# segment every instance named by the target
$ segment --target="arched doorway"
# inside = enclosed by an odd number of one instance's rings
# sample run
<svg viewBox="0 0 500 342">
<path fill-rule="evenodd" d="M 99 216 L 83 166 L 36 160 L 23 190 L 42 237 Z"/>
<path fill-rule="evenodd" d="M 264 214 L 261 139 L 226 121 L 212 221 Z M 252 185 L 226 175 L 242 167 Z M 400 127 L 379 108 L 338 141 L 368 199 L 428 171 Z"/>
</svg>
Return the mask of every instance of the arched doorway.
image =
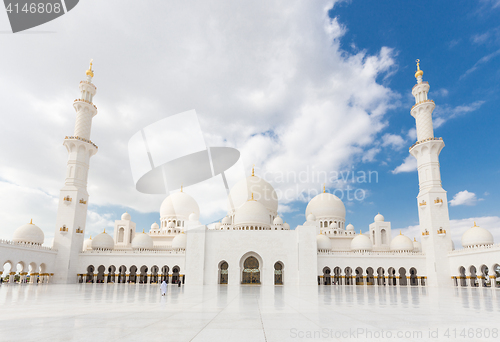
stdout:
<svg viewBox="0 0 500 342">
<path fill-rule="evenodd" d="M 478 287 L 479 285 L 479 283 L 477 281 L 477 275 L 476 273 L 477 271 L 475 266 L 470 266 L 469 270 L 470 272 L 470 286 L 473 287 Z"/>
<path fill-rule="evenodd" d="M 178 266 L 174 266 L 172 270 L 172 283 L 175 284 L 176 284 L 179 279 L 179 272 L 180 270 Z"/>
<path fill-rule="evenodd" d="M 331 285 L 331 271 L 329 267 L 324 267 L 323 270 L 323 284 L 326 285 Z"/>
<path fill-rule="evenodd" d="M 260 278 L 259 261 L 253 256 L 248 256 L 250 257 L 246 258 L 243 265 L 242 284 L 260 284 Z"/>
<path fill-rule="evenodd" d="M 116 267 L 113 265 L 111 265 L 108 269 L 108 273 L 107 282 L 110 283 L 114 283 L 115 281 L 115 277 Z"/>
<path fill-rule="evenodd" d="M 126 270 L 127 270 L 126 266 L 122 265 L 119 267 L 119 271 L 118 282 L 121 283 L 125 283 L 126 281 Z"/>
<path fill-rule="evenodd" d="M 418 286 L 418 282 L 417 271 L 416 269 L 412 267 L 410 270 L 410 285 L 413 286 Z"/>
<path fill-rule="evenodd" d="M 137 274 L 136 276 L 137 271 L 137 267 L 134 265 L 133 264 L 130 268 L 129 277 L 129 283 L 136 283 L 137 281 Z"/>
<path fill-rule="evenodd" d="M 346 267 L 344 271 L 345 273 L 345 285 L 353 285 L 352 276 L 352 269 L 350 267 Z"/>
<path fill-rule="evenodd" d="M 283 285 L 283 264 L 280 262 L 276 262 L 274 266 L 274 281 L 275 285 Z"/>
<path fill-rule="evenodd" d="M 225 261 L 224 261 L 220 263 L 219 268 L 219 284 L 228 284 L 228 263 Z"/>
<path fill-rule="evenodd" d="M 140 269 L 140 276 L 139 283 L 142 284 L 147 284 L 148 282 L 148 277 L 147 273 L 148 271 L 148 267 L 145 265 L 143 265 Z"/>
<path fill-rule="evenodd" d="M 334 271 L 334 277 L 333 284 L 336 285 L 342 285 L 342 282 L 341 271 L 340 267 L 335 267 L 333 273 Z"/>
<path fill-rule="evenodd" d="M 401 286 L 405 286 L 407 285 L 407 281 L 406 270 L 404 267 L 401 267 L 399 270 L 399 285 Z"/>
<path fill-rule="evenodd" d="M 94 267 L 93 265 L 89 265 L 87 268 L 87 276 L 86 274 L 87 283 L 93 283 L 94 281 Z M 42 273 L 44 272 L 39 272 Z"/>
<path fill-rule="evenodd" d="M 104 283 L 105 273 L 105 267 L 104 265 L 100 265 L 97 270 L 98 271 L 97 274 L 96 283 Z"/>
<path fill-rule="evenodd" d="M 151 283 L 158 283 L 158 272 L 159 270 L 158 266 L 154 265 L 151 269 Z"/>
</svg>

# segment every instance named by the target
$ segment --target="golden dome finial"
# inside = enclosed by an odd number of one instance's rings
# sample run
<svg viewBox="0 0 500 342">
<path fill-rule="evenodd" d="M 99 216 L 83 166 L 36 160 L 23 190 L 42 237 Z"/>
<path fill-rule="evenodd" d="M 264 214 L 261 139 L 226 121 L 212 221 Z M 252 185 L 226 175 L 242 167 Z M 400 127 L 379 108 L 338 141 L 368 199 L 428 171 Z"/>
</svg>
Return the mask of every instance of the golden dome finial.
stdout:
<svg viewBox="0 0 500 342">
<path fill-rule="evenodd" d="M 402 231 L 400 229 L 400 234 L 398 235 L 402 235 Z"/>
<path fill-rule="evenodd" d="M 180 192 L 183 192 L 183 185 L 181 184 Z"/>
<path fill-rule="evenodd" d="M 417 242 L 416 238 L 414 236 L 414 242 Z"/>
<path fill-rule="evenodd" d="M 89 239 L 92 240 L 91 234 Z"/>
<path fill-rule="evenodd" d="M 92 77 L 94 77 L 94 73 L 92 69 L 93 59 L 90 60 L 90 65 L 88 70 L 86 71 L 86 75 Z"/>
<path fill-rule="evenodd" d="M 143 232 L 141 233 L 145 233 L 145 231 L 143 227 Z"/>
<path fill-rule="evenodd" d="M 323 193 L 326 193 L 326 183 L 324 183 L 323 186 Z"/>
<path fill-rule="evenodd" d="M 417 68 L 417 72 L 415 74 L 415 78 L 421 77 L 423 76 L 423 72 L 420 68 L 419 66 L 420 62 L 420 59 L 417 59 L 416 62 Z"/>
<path fill-rule="evenodd" d="M 361 228 L 360 230 L 360 234 L 362 234 Z"/>
<path fill-rule="evenodd" d="M 34 224 L 32 222 L 32 218 L 30 221 L 30 224 Z"/>
<path fill-rule="evenodd" d="M 253 164 L 252 171 L 252 176 L 255 176 L 254 172 L 255 164 Z"/>
<path fill-rule="evenodd" d="M 477 227 L 476 222 L 475 220 L 474 223 L 474 227 Z"/>
<path fill-rule="evenodd" d="M 105 228 L 103 229 L 103 233 L 106 233 Z"/>
</svg>

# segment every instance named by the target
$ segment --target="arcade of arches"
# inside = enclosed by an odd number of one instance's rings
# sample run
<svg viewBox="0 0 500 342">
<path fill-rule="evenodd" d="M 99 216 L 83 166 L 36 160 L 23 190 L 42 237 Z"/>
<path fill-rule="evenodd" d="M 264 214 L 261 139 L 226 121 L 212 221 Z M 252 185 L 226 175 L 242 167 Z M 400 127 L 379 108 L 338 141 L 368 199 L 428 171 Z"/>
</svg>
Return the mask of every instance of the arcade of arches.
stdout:
<svg viewBox="0 0 500 342">
<path fill-rule="evenodd" d="M 318 277 L 318 285 L 361 285 L 390 286 L 425 286 L 427 276 L 419 276 L 416 269 L 412 267 L 408 271 L 403 267 L 398 268 L 391 267 L 386 270 L 384 268 L 380 267 L 375 270 L 371 267 L 369 267 L 365 270 L 360 267 L 355 268 L 347 267 L 343 270 L 339 267 L 334 267 L 333 270 L 326 265 L 323 269 L 323 274 Z"/>
<path fill-rule="evenodd" d="M 243 268 L 241 272 L 241 284 L 248 285 L 257 285 L 261 284 L 261 278 L 260 264 L 258 260 L 255 256 L 249 256 L 244 260 L 243 264 Z M 284 265 L 281 261 L 277 261 L 274 265 L 274 285 L 284 285 L 284 279 L 283 275 Z M 221 261 L 219 264 L 219 284 L 228 284 L 229 266 L 226 261 Z"/>
<path fill-rule="evenodd" d="M 467 287 L 489 287 L 496 288 L 500 287 L 500 265 L 496 263 L 490 267 L 484 264 L 477 267 L 473 265 L 467 267 L 461 266 L 457 269 L 457 274 L 452 276 L 452 281 L 454 286 Z"/>
<path fill-rule="evenodd" d="M 114 265 L 107 267 L 103 265 L 98 266 L 97 268 L 92 265 L 88 265 L 86 274 L 78 274 L 78 283 L 128 283 L 149 284 L 160 283 L 164 281 L 167 283 L 176 283 L 180 280 L 184 284 L 186 275 L 180 274 L 180 266 L 173 266 L 171 270 L 167 265 L 160 267 L 154 264 L 150 269 L 145 265 L 138 267 L 133 265 L 128 268 L 124 265 L 119 266 L 118 268 Z"/>
</svg>

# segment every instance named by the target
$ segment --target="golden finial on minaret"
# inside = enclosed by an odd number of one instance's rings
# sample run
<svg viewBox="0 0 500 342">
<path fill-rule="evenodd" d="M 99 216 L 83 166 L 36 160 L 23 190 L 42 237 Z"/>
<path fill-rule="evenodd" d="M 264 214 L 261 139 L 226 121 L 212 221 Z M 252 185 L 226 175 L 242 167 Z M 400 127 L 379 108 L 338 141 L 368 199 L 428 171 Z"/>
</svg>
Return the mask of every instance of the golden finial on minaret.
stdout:
<svg viewBox="0 0 500 342">
<path fill-rule="evenodd" d="M 92 77 L 94 77 L 94 73 L 92 69 L 93 59 L 90 60 L 90 65 L 88 70 L 86 71 L 86 75 Z"/>
<path fill-rule="evenodd" d="M 326 193 L 326 183 L 324 183 L 323 188 L 323 193 Z"/>
<path fill-rule="evenodd" d="M 253 201 L 254 200 L 254 196 L 252 191 L 251 196 L 251 200 Z"/>
<path fill-rule="evenodd" d="M 417 72 L 415 74 L 415 78 L 421 77 L 423 76 L 423 72 L 420 68 L 419 66 L 420 62 L 420 59 L 417 59 L 416 62 L 417 68 Z"/>
<path fill-rule="evenodd" d="M 255 164 L 253 164 L 252 171 L 252 176 L 256 176 L 254 174 L 254 170 Z"/>
</svg>

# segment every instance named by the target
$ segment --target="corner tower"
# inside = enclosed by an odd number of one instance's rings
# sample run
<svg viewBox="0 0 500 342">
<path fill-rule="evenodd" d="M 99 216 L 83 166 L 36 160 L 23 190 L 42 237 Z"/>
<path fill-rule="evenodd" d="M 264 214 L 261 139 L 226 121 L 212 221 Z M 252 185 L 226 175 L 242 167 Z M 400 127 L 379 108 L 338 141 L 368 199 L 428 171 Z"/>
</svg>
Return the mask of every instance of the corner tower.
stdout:
<svg viewBox="0 0 500 342">
<path fill-rule="evenodd" d="M 432 117 L 432 113 L 435 107 L 434 101 L 428 99 L 429 83 L 422 80 L 423 72 L 419 66 L 419 60 L 417 60 L 417 70 L 415 74 L 418 83 L 411 89 L 416 103 L 411 109 L 411 115 L 416 119 L 417 141 L 408 151 L 417 159 L 417 166 L 419 182 L 418 207 L 420 228 L 422 235 L 422 249 L 426 256 L 428 285 L 433 286 L 444 286 L 449 285 L 450 274 L 448 262 L 448 253 L 452 248 L 449 227 L 449 218 L 447 196 L 446 192 L 442 187 L 439 159 L 439 155 L 444 145 L 443 139 L 434 137 Z"/>
<path fill-rule="evenodd" d="M 66 136 L 63 143 L 69 153 L 67 165 L 65 183 L 60 194 L 53 248 L 58 251 L 55 263 L 54 281 L 58 283 L 76 283 L 78 253 L 82 250 L 86 221 L 88 197 L 87 188 L 87 183 L 90 157 L 97 153 L 98 147 L 90 141 L 92 119 L 97 113 L 97 108 L 92 102 L 96 92 L 96 86 L 91 82 L 94 75 L 91 60 L 89 68 L 86 72 L 86 80 L 79 82 L 80 97 L 74 101 L 73 106 L 76 112 L 76 122 L 73 136 Z"/>
</svg>

